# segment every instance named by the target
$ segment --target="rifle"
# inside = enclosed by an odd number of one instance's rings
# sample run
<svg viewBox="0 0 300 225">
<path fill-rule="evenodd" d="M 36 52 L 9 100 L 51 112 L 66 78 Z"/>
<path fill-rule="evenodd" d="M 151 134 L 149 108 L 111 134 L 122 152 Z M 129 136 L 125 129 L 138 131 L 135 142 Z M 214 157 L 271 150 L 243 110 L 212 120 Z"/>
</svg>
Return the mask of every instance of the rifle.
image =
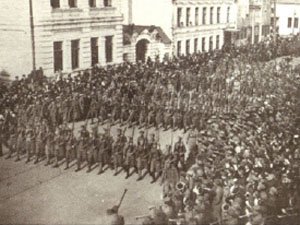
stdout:
<svg viewBox="0 0 300 225">
<path fill-rule="evenodd" d="M 120 207 L 125 196 L 127 192 L 127 189 L 125 189 L 119 203 L 117 207 L 118 211 Z"/>
</svg>

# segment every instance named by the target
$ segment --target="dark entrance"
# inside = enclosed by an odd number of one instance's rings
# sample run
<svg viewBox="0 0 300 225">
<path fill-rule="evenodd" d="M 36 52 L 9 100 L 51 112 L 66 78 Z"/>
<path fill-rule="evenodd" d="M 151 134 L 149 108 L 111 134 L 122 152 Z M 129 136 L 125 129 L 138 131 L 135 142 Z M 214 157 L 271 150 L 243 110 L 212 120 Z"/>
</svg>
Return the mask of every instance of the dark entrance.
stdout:
<svg viewBox="0 0 300 225">
<path fill-rule="evenodd" d="M 137 63 L 139 61 L 145 62 L 146 60 L 147 45 L 149 44 L 149 41 L 145 39 L 143 39 L 139 41 L 138 42 L 136 45 L 136 59 Z"/>
</svg>

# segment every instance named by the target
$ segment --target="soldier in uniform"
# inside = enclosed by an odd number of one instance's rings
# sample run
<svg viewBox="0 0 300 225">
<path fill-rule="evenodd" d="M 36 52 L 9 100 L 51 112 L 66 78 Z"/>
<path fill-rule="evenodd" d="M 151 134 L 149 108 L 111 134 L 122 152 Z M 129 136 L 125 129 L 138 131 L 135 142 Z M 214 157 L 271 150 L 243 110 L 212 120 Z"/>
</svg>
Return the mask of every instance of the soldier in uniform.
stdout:
<svg viewBox="0 0 300 225">
<path fill-rule="evenodd" d="M 33 152 L 35 152 L 35 136 L 34 132 L 31 128 L 27 128 L 26 133 L 26 148 L 27 158 L 26 162 L 27 164 L 30 160 L 32 151 Z"/>
<path fill-rule="evenodd" d="M 36 141 L 35 145 L 36 143 L 35 150 L 36 148 L 35 156 L 36 158 L 34 164 L 35 162 L 35 164 L 39 162 L 39 158 L 41 157 L 42 153 L 44 150 L 44 135 L 41 125 L 37 126 L 37 132 Z"/>
<path fill-rule="evenodd" d="M 184 170 L 185 168 L 185 160 L 186 148 L 184 144 L 181 136 L 179 136 L 177 141 L 174 146 L 174 154 L 176 158 L 177 162 L 177 167 L 178 165 L 179 170 Z"/>
<path fill-rule="evenodd" d="M 54 143 L 54 153 L 55 161 L 53 167 L 56 168 L 59 166 L 58 163 L 60 159 L 60 155 L 64 150 L 64 138 L 62 132 L 62 131 L 58 126 L 55 132 Z"/>
<path fill-rule="evenodd" d="M 9 132 L 10 134 L 8 138 L 8 148 L 9 152 L 6 158 L 7 159 L 11 158 L 13 153 L 16 152 L 17 142 L 17 134 L 15 133 L 15 129 L 12 127 L 10 127 Z"/>
<path fill-rule="evenodd" d="M 130 137 L 129 141 L 125 147 L 124 149 L 124 153 L 125 165 L 126 175 L 126 179 L 128 179 L 130 175 L 130 168 L 132 167 L 136 168 L 136 162 L 135 157 L 136 151 L 136 147 L 133 142 L 133 138 L 131 137 Z"/>
<path fill-rule="evenodd" d="M 150 148 L 150 155 L 149 159 L 150 163 L 150 169 L 149 173 L 153 180 L 150 182 L 153 183 L 157 180 L 161 173 L 162 168 L 162 163 L 163 155 L 159 145 L 157 144 L 159 143 L 154 143 L 152 146 L 151 150 Z"/>
<path fill-rule="evenodd" d="M 66 165 L 65 170 L 69 168 L 69 164 L 71 160 L 72 155 L 74 155 L 76 151 L 76 146 L 77 142 L 76 138 L 73 133 L 73 130 L 69 130 L 69 131 L 66 142 L 66 156 L 65 154 Z"/>
<path fill-rule="evenodd" d="M 55 132 L 51 129 L 48 126 L 47 133 L 47 134 L 45 138 L 46 140 L 45 145 L 46 162 L 45 166 L 47 166 L 51 164 L 51 158 L 54 153 L 55 141 Z"/>
<path fill-rule="evenodd" d="M 116 176 L 118 172 L 118 167 L 122 167 L 123 165 L 123 149 L 125 145 L 126 141 L 126 138 L 123 134 L 121 129 L 118 129 L 118 133 L 116 141 L 114 142 L 112 150 L 113 164 L 115 172 L 114 176 L 115 175 Z"/>
<path fill-rule="evenodd" d="M 100 140 L 100 147 L 98 155 L 99 170 L 98 174 L 104 173 L 103 172 L 103 168 L 107 163 L 112 168 L 110 160 L 111 156 L 112 145 L 113 141 L 112 137 L 110 135 L 108 130 L 105 130 L 105 133 Z"/>
<path fill-rule="evenodd" d="M 22 128 L 20 128 L 19 131 L 17 138 L 17 146 L 16 148 L 17 154 L 15 162 L 20 161 L 20 154 L 24 153 L 25 147 L 25 130 Z"/>
<path fill-rule="evenodd" d="M 194 164 L 196 156 L 197 156 L 198 152 L 198 147 L 197 143 L 198 135 L 199 132 L 194 127 L 188 132 L 187 139 L 187 151 L 185 155 L 185 157 L 187 160 L 187 166 L 189 167 L 193 164 Z"/>
<path fill-rule="evenodd" d="M 100 134 L 98 132 L 98 127 L 97 125 L 93 127 L 92 136 L 91 138 L 89 147 L 87 151 L 88 170 L 87 172 L 90 172 L 93 162 L 97 160 L 98 159 L 98 155 L 100 144 Z"/>
<path fill-rule="evenodd" d="M 145 165 L 147 162 L 145 156 L 146 158 L 147 151 L 146 153 L 147 140 L 144 136 L 144 131 L 140 131 L 140 135 L 137 139 L 136 159 L 136 168 L 138 172 L 138 181 L 142 179 L 142 170 L 144 169 Z"/>
<path fill-rule="evenodd" d="M 86 158 L 87 150 L 89 147 L 89 141 L 90 135 L 88 131 L 87 130 L 85 125 L 82 125 L 80 133 L 79 146 L 78 144 L 77 155 L 77 169 L 74 171 L 76 172 L 80 171 L 81 167 L 81 165 L 82 161 Z"/>
</svg>

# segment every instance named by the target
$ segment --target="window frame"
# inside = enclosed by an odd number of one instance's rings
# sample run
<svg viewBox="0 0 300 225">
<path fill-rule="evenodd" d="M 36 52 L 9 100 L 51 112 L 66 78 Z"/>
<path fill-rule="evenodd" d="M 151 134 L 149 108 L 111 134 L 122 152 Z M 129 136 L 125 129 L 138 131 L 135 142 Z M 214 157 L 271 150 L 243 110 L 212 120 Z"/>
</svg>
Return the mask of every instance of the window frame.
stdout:
<svg viewBox="0 0 300 225">
<path fill-rule="evenodd" d="M 89 7 L 92 8 L 96 8 L 97 6 L 97 1 L 95 0 L 89 0 Z"/>
<path fill-rule="evenodd" d="M 214 20 L 213 19 L 213 15 L 214 7 L 210 7 L 210 24 L 213 24 Z"/>
<path fill-rule="evenodd" d="M 288 17 L 288 23 L 287 27 L 290 28 L 292 28 L 292 17 Z"/>
<path fill-rule="evenodd" d="M 195 26 L 198 26 L 199 24 L 199 7 L 196 7 L 195 10 Z"/>
<path fill-rule="evenodd" d="M 181 56 L 182 42 L 183 41 L 177 41 L 177 56 L 180 57 Z"/>
<path fill-rule="evenodd" d="M 189 26 L 190 24 L 190 16 L 191 12 L 190 14 L 191 10 L 191 9 L 192 8 L 188 7 L 186 9 L 186 26 Z"/>
<path fill-rule="evenodd" d="M 103 0 L 103 5 L 105 8 L 110 7 L 112 7 L 112 0 Z"/>
<path fill-rule="evenodd" d="M 93 66 L 99 63 L 99 38 L 97 37 L 91 37 L 90 41 L 91 53 L 91 66 Z"/>
<path fill-rule="evenodd" d="M 206 25 L 206 17 L 207 9 L 208 8 L 204 7 L 202 9 L 202 24 L 205 25 Z"/>
<path fill-rule="evenodd" d="M 72 70 L 74 70 L 80 68 L 80 39 L 74 39 L 76 40 L 71 40 L 71 58 Z"/>
<path fill-rule="evenodd" d="M 77 0 L 68 0 L 69 9 L 70 8 L 78 8 L 78 4 Z"/>
<path fill-rule="evenodd" d="M 217 7 L 217 23 L 220 23 L 221 9 L 221 7 Z"/>
<path fill-rule="evenodd" d="M 186 54 L 187 56 L 190 55 L 190 39 L 187 39 L 186 42 L 186 47 L 185 45 L 186 49 Z"/>
<path fill-rule="evenodd" d="M 50 4 L 53 10 L 54 9 L 59 9 L 60 7 L 60 0 L 51 0 L 50 3 Z M 54 4 L 55 3 L 57 4 Z"/>
<path fill-rule="evenodd" d="M 61 41 L 56 41 L 54 42 L 53 43 L 53 55 L 54 59 L 53 57 L 54 73 L 55 73 L 59 71 L 63 71 L 63 42 Z M 58 48 L 55 46 L 59 45 L 59 47 Z M 59 63 L 59 67 L 57 64 L 57 63 Z M 57 57 L 58 55 L 58 59 Z M 58 61 L 59 59 L 59 62 Z"/>
<path fill-rule="evenodd" d="M 106 63 L 112 63 L 113 61 L 113 40 L 114 36 L 112 35 L 108 35 L 110 36 L 105 36 L 105 57 Z M 110 42 L 110 46 L 109 44 Z"/>
<path fill-rule="evenodd" d="M 177 27 L 181 27 L 182 12 L 182 8 L 180 7 L 178 7 L 177 10 Z"/>
</svg>

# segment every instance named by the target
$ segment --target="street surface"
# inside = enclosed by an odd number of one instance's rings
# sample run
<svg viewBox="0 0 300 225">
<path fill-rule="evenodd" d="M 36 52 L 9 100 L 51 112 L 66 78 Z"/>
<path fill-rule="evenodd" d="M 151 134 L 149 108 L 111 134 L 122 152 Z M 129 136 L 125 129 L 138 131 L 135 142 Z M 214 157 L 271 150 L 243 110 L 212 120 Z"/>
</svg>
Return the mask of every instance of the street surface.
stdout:
<svg viewBox="0 0 300 225">
<path fill-rule="evenodd" d="M 125 178 L 126 174 L 123 170 L 118 176 L 113 176 L 113 172 L 109 169 L 105 171 L 102 175 L 97 175 L 98 168 L 96 168 L 90 173 L 86 173 L 86 167 L 78 173 L 74 172 L 76 166 L 74 161 L 70 169 L 64 171 L 64 166 L 62 161 L 59 168 L 45 167 L 45 161 L 42 161 L 34 166 L 33 161 L 25 165 L 25 154 L 19 162 L 14 162 L 14 159 L 5 160 L 4 157 L 0 158 L 0 224 L 104 224 L 103 220 L 105 216 L 106 209 L 118 204 L 125 188 L 129 189 L 128 191 L 119 212 L 125 217 L 126 224 L 136 224 L 135 216 L 147 214 L 149 206 L 161 204 L 162 187 L 158 183 L 150 184 L 151 179 L 148 175 L 141 181 L 137 182 L 138 174 L 133 174 L 127 181 Z M 172 132 L 169 130 L 165 132 L 160 131 L 160 142 L 163 150 L 167 144 L 171 143 L 172 136 L 175 143 L 183 131 L 178 131 Z M 111 130 L 112 135 L 115 136 L 119 126 L 114 126 Z M 132 136 L 132 129 L 126 129 L 126 136 Z M 134 141 L 140 133 L 136 127 L 134 134 Z M 75 125 L 75 130 L 77 133 L 82 122 Z M 149 135 L 152 133 L 159 134 L 153 128 L 149 130 Z M 99 131 L 103 132 L 103 127 L 99 127 Z"/>
</svg>

